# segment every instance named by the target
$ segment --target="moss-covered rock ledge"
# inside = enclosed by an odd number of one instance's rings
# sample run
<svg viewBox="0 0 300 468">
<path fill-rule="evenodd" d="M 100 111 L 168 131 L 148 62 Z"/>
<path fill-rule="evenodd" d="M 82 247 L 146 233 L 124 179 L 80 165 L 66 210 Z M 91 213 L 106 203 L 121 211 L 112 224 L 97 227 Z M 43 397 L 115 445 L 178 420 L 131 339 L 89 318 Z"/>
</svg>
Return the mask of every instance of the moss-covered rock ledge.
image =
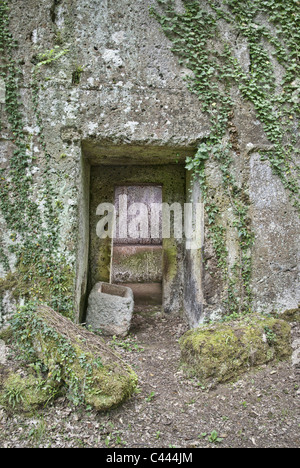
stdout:
<svg viewBox="0 0 300 468">
<path fill-rule="evenodd" d="M 108 347 L 100 337 L 73 323 L 68 319 L 46 306 L 35 306 L 30 305 L 22 308 L 14 317 L 12 323 L 13 339 L 21 350 L 25 359 L 30 362 L 42 364 L 47 371 L 47 377 L 56 383 L 64 386 L 70 399 L 73 403 L 90 405 L 98 411 L 108 410 L 120 404 L 133 394 L 137 385 L 137 376 L 127 364 L 112 350 Z"/>
<path fill-rule="evenodd" d="M 290 309 L 285 311 L 285 312 L 279 315 L 280 319 L 284 320 L 290 323 L 300 322 L 300 306 L 296 309 Z"/>
<path fill-rule="evenodd" d="M 190 374 L 196 376 L 201 382 L 213 384 L 236 380 L 236 378 L 252 368 L 274 361 L 287 359 L 292 355 L 291 340 L 291 329 L 289 324 L 284 321 L 268 317 L 252 316 L 243 320 L 204 326 L 187 332 L 180 340 L 182 365 Z"/>
</svg>

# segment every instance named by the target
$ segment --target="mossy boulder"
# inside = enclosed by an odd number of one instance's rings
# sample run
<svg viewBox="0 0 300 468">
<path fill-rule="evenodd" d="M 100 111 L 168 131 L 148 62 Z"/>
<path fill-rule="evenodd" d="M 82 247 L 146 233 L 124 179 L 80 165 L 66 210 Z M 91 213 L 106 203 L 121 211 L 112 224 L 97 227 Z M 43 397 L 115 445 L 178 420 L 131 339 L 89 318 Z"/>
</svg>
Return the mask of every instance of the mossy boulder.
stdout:
<svg viewBox="0 0 300 468">
<path fill-rule="evenodd" d="M 272 318 L 255 316 L 244 320 L 205 326 L 187 332 L 180 340 L 182 364 L 187 371 L 198 378 L 201 382 L 214 384 L 236 380 L 236 378 L 252 368 L 274 361 L 287 359 L 292 355 L 291 340 L 291 329 L 289 324 L 284 321 Z"/>
<path fill-rule="evenodd" d="M 114 351 L 110 349 L 100 337 L 73 323 L 68 319 L 46 306 L 32 307 L 28 306 L 21 309 L 19 313 L 15 315 L 12 324 L 15 339 L 17 340 L 27 359 L 39 359 L 48 370 L 48 375 L 58 382 L 63 382 L 67 389 L 67 394 L 74 404 L 85 404 L 93 406 L 98 411 L 110 409 L 120 404 L 133 394 L 137 385 L 137 376 L 132 370 Z"/>
</svg>

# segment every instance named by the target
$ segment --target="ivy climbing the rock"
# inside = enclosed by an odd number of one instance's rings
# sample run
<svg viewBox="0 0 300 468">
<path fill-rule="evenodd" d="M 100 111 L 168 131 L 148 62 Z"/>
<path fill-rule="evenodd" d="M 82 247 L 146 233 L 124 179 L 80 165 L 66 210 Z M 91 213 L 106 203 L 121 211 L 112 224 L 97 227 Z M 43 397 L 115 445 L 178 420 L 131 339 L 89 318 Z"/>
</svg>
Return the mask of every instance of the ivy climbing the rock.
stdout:
<svg viewBox="0 0 300 468">
<path fill-rule="evenodd" d="M 14 49 L 18 46 L 10 33 L 9 24 L 9 9 L 7 1 L 0 1 L 0 49 L 2 53 L 1 68 L 1 78 L 5 81 L 6 93 L 6 102 L 5 109 L 8 122 L 13 153 L 8 166 L 1 169 L 0 175 L 1 183 L 0 209 L 10 235 L 9 245 L 0 245 L 0 260 L 7 274 L 7 278 L 1 280 L 0 285 L 1 294 L 13 284 L 15 298 L 22 297 L 30 299 L 39 299 L 46 302 L 55 309 L 68 316 L 72 315 L 73 301 L 74 275 L 64 255 L 60 252 L 59 231 L 59 216 L 61 207 L 57 202 L 57 195 L 55 189 L 55 181 L 50 177 L 51 165 L 51 156 L 47 150 L 43 128 L 43 124 L 39 110 L 39 89 L 38 70 L 60 59 L 67 51 L 57 47 L 38 56 L 38 64 L 34 67 L 32 75 L 32 100 L 34 113 L 39 130 L 38 137 L 41 153 L 39 157 L 40 168 L 43 175 L 42 189 L 38 192 L 32 169 L 34 159 L 30 151 L 30 135 L 25 134 L 19 85 L 19 79 L 22 73 L 20 68 L 14 57 Z M 8 259 L 7 253 L 15 255 L 15 267 L 11 269 Z"/>
<path fill-rule="evenodd" d="M 201 187 L 206 209 L 209 232 L 227 288 L 227 294 L 223 302 L 227 311 L 234 314 L 249 311 L 251 307 L 251 273 L 252 269 L 251 250 L 254 240 L 249 213 L 249 201 L 247 181 L 240 183 L 234 176 L 234 157 L 239 156 L 238 142 L 232 122 L 235 110 L 235 105 L 232 90 L 237 90 L 242 98 L 251 102 L 270 142 L 270 149 L 260 151 L 261 158 L 269 161 L 273 171 L 280 179 L 287 190 L 295 207 L 299 210 L 299 167 L 296 162 L 299 152 L 296 148 L 296 123 L 299 116 L 299 0 L 225 0 L 221 2 L 214 0 L 197 1 L 183 0 L 184 10 L 179 12 L 176 2 L 172 0 L 157 0 L 156 5 L 149 10 L 161 25 L 166 35 L 173 43 L 173 52 L 178 56 L 180 63 L 194 72 L 186 80 L 189 90 L 198 96 L 202 111 L 208 115 L 210 123 L 210 135 L 200 146 L 194 158 L 188 158 L 186 167 L 193 172 Z M 207 166 L 210 161 L 217 163 L 222 176 L 223 192 L 234 214 L 233 225 L 236 229 L 240 253 L 234 265 L 230 267 L 226 245 L 227 230 L 222 220 L 222 209 L 215 196 L 215 191 L 210 186 L 207 175 Z M 250 67 L 247 72 L 241 65 L 231 43 L 224 33 L 224 28 L 245 39 L 248 45 Z M 275 61 L 284 69 L 283 79 L 279 83 L 274 69 Z"/>
</svg>

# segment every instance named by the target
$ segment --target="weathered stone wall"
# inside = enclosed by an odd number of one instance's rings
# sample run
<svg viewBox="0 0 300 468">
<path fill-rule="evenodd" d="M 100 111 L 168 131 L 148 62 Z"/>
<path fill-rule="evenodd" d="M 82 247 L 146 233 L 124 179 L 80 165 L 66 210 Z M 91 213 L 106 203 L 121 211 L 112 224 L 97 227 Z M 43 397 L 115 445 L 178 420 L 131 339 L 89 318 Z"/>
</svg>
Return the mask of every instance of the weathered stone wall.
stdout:
<svg viewBox="0 0 300 468">
<path fill-rule="evenodd" d="M 29 172 L 32 177 L 32 188 L 29 194 L 43 217 L 46 211 L 44 194 L 45 180 L 53 182 L 52 203 L 57 212 L 55 228 L 59 241 L 53 256 L 67 264 L 68 270 L 63 276 L 68 286 L 59 291 L 60 297 L 66 295 L 75 306 L 77 319 L 83 306 L 87 280 L 88 256 L 89 164 L 98 165 L 105 159 L 118 158 L 124 165 L 124 157 L 130 158 L 130 147 L 141 148 L 141 159 L 146 151 L 145 163 L 152 164 L 156 157 L 152 147 L 159 147 L 166 158 L 165 164 L 179 159 L 182 163 L 210 133 L 209 119 L 200 109 L 198 98 L 189 91 L 183 78 L 193 73 L 180 64 L 171 50 L 172 44 L 165 36 L 155 18 L 148 15 L 152 0 L 96 0 L 26 0 L 26 8 L 21 0 L 10 0 L 9 5 L 10 30 L 19 47 L 6 50 L 21 71 L 17 78 L 20 91 L 20 108 L 23 118 Z M 280 180 L 272 172 L 269 162 L 260 160 L 259 151 L 270 143 L 251 104 L 244 101 L 237 90 L 232 96 L 236 104 L 232 123 L 233 133 L 238 149 L 234 155 L 233 170 L 240 186 L 244 187 L 249 197 L 250 214 L 255 241 L 252 251 L 253 264 L 252 273 L 253 299 L 252 308 L 259 311 L 284 310 L 298 307 L 300 301 L 298 259 L 299 251 L 299 218 Z M 199 275 L 199 283 L 190 290 L 204 304 L 190 320 L 193 325 L 208 316 L 214 317 L 222 312 L 225 285 L 220 275 L 211 241 L 206 237 L 204 249 L 205 274 L 199 262 L 201 252 L 196 253 L 191 261 L 195 274 Z M 1 232 L 1 255 L 0 276 L 2 280 L 0 292 L 1 296 L 0 328 L 3 323 L 3 316 L 13 310 L 16 300 L 7 290 L 22 290 L 22 278 L 18 278 L 17 284 L 8 281 L 20 268 L 15 266 L 16 256 L 8 247 L 23 242 L 22 233 L 15 232 L 12 222 L 2 213 L 0 221 Z M 222 224 L 227 227 L 227 246 L 229 253 L 229 266 L 234 264 L 238 255 L 237 233 L 232 221 L 232 209 L 222 190 L 220 170 L 213 160 L 207 162 L 207 174 L 210 184 L 222 206 Z M 1 114 L 0 153 L 0 165 L 3 170 L 9 168 L 14 149 L 9 111 L 5 111 L 3 84 L 2 79 L 0 97 Z M 233 48 L 243 70 L 248 72 L 251 62 L 246 40 L 235 36 L 224 24 L 224 35 Z M 37 86 L 33 87 L 33 69 L 40 60 L 37 55 L 55 48 L 64 52 L 60 57 L 41 66 L 36 78 Z M 282 73 L 280 65 L 274 63 L 278 81 Z M 45 161 L 45 150 L 50 156 L 50 170 Z M 45 234 L 50 228 L 45 219 L 42 224 Z M 55 280 L 49 274 L 43 288 Z M 11 173 L 6 181 L 14 186 Z M 177 1 L 178 12 L 183 9 L 181 2 Z M 16 217 L 23 216 L 16 205 Z M 43 295 L 41 291 L 33 292 L 37 298 Z M 122 147 L 123 154 L 117 153 L 118 144 Z M 38 117 L 33 101 L 37 99 Z M 194 307 L 191 299 L 186 307 Z M 207 9 L 206 1 L 201 0 L 201 4 Z"/>
</svg>

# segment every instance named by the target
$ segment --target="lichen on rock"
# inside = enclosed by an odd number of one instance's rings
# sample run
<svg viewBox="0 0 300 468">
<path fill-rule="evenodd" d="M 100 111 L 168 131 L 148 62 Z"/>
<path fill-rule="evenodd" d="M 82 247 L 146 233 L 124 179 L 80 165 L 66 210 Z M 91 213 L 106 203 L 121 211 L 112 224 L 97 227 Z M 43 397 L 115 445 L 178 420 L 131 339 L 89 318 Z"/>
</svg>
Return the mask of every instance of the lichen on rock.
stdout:
<svg viewBox="0 0 300 468">
<path fill-rule="evenodd" d="M 187 332 L 180 340 L 182 365 L 189 373 L 195 376 L 202 382 L 207 382 L 214 384 L 235 380 L 240 375 L 258 366 L 275 361 L 288 359 L 291 355 L 291 329 L 288 323 L 274 318 L 259 316 L 250 316 L 243 320 L 204 326 Z"/>
</svg>

